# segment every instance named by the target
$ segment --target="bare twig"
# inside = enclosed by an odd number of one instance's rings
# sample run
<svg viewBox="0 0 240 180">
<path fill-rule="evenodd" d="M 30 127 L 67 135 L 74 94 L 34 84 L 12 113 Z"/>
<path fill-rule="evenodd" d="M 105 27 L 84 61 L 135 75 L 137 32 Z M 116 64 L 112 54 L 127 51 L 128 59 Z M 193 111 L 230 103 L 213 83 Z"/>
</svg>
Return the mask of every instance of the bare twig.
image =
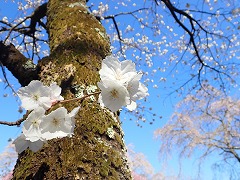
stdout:
<svg viewBox="0 0 240 180">
<path fill-rule="evenodd" d="M 5 87 L 9 87 L 12 91 L 14 95 L 18 95 L 17 94 L 15 90 L 9 82 L 7 78 L 7 77 L 4 66 L 3 65 L 1 61 L 0 60 L 0 64 L 2 72 L 4 78 L 4 82 L 8 85 Z"/>
<path fill-rule="evenodd" d="M 129 15 L 133 16 L 136 19 L 138 19 L 134 14 L 144 10 L 149 10 L 149 8 L 142 8 L 129 12 L 122 12 L 117 14 L 101 17 L 95 17 L 100 20 L 103 19 L 103 20 L 110 19 L 113 21 L 114 26 L 117 33 L 117 34 L 119 41 L 121 54 L 124 54 L 122 46 L 122 42 L 124 42 L 123 38 L 122 37 L 117 23 L 116 18 L 120 16 Z M 146 26 L 148 25 L 141 23 L 143 22 L 139 22 L 145 26 Z"/>
<path fill-rule="evenodd" d="M 47 7 L 47 3 L 45 3 L 40 6 L 29 16 L 27 16 L 16 24 L 17 25 L 12 26 L 12 25 L 3 21 L 0 22 L 6 25 L 11 27 L 9 28 L 11 29 L 5 29 L 5 31 L 8 30 L 8 33 L 3 43 L 5 44 L 8 39 L 13 31 L 16 31 L 22 34 L 32 36 L 30 37 L 34 37 L 34 33 L 36 32 L 36 26 L 39 21 L 39 25 L 42 25 L 41 19 L 46 16 Z M 24 23 L 26 20 L 31 19 L 30 25 L 27 27 L 21 27 L 19 28 L 20 25 Z M 46 26 L 43 26 L 43 28 L 46 28 Z"/>
<path fill-rule="evenodd" d="M 17 126 L 21 125 L 21 123 L 25 121 L 28 116 L 32 111 L 27 111 L 27 113 L 23 116 L 24 117 L 14 122 L 2 121 L 0 121 L 0 124 L 4 125 L 13 126 Z"/>
<path fill-rule="evenodd" d="M 96 95 L 102 93 L 99 91 L 97 92 L 93 92 L 95 93 L 88 94 L 84 96 L 79 98 L 75 98 L 66 100 L 59 101 L 58 103 L 62 103 L 60 104 L 67 103 L 73 101 L 80 101 L 86 99 L 88 97 L 93 96 L 91 95 Z"/>
</svg>

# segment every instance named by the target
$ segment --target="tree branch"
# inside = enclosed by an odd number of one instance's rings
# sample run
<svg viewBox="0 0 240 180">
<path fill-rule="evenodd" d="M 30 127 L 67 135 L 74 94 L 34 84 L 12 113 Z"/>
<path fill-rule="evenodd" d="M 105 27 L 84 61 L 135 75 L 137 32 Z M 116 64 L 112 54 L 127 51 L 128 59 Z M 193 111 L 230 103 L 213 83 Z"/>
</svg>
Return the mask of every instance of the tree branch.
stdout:
<svg viewBox="0 0 240 180">
<path fill-rule="evenodd" d="M 0 42 L 0 60 L 1 64 L 7 68 L 14 76 L 17 80 L 18 78 L 19 83 L 23 86 L 27 85 L 31 81 L 34 79 L 38 79 L 37 70 L 36 66 L 37 65 L 33 64 L 32 60 L 28 59 L 16 49 L 14 45 L 10 44 L 11 45 L 4 45 L 3 42 Z"/>
<path fill-rule="evenodd" d="M 138 19 L 134 14 L 144 10 L 149 10 L 149 8 L 142 8 L 129 12 L 122 12 L 117 14 L 100 17 L 101 16 L 95 16 L 99 21 L 109 19 L 111 19 L 113 22 L 115 29 L 116 30 L 119 41 L 120 49 L 122 55 L 124 54 L 122 42 L 123 43 L 125 44 L 124 40 L 121 35 L 118 25 L 116 18 L 120 16 L 123 16 L 130 15 L 136 19 L 138 20 Z M 147 27 L 149 26 L 143 23 L 144 22 L 139 22 L 143 25 Z"/>
<path fill-rule="evenodd" d="M 32 15 L 28 16 L 27 16 L 22 20 L 20 22 L 13 26 L 10 24 L 3 21 L 0 22 L 10 27 L 8 28 L 2 28 L 1 31 L 9 31 L 8 34 L 5 39 L 4 44 L 6 41 L 10 36 L 13 31 L 15 31 L 25 35 L 27 35 L 34 38 L 34 34 L 36 30 L 36 27 L 37 23 L 38 23 L 44 27 L 45 28 L 46 28 L 41 21 L 42 18 L 46 16 L 47 7 L 47 3 L 44 3 L 35 10 Z M 28 19 L 31 19 L 30 24 L 28 27 L 19 27 L 20 25 Z"/>
<path fill-rule="evenodd" d="M 30 33 L 28 34 L 30 34 L 34 33 L 36 30 L 36 24 L 39 23 L 40 25 L 43 24 L 41 21 L 42 18 L 46 16 L 47 10 L 47 3 L 45 3 L 43 4 L 37 8 L 31 16 L 31 21 L 29 27 L 29 31 L 24 34 Z M 43 26 L 44 28 L 47 26 Z"/>
<path fill-rule="evenodd" d="M 208 69 L 217 73 L 218 73 L 220 81 L 223 87 L 222 89 L 224 90 L 224 83 L 222 79 L 221 74 L 222 74 L 233 81 L 234 81 L 232 77 L 221 69 L 221 66 L 215 67 L 213 65 L 209 65 L 205 62 L 203 57 L 201 56 L 200 49 L 197 44 L 198 44 L 196 38 L 199 38 L 199 42 L 202 43 L 200 38 L 199 37 L 199 31 L 203 31 L 205 33 L 206 37 L 206 45 L 210 54 L 212 54 L 211 49 L 209 46 L 208 41 L 208 35 L 216 36 L 218 37 L 227 39 L 229 42 L 229 39 L 225 36 L 212 32 L 211 32 L 206 29 L 195 19 L 190 15 L 183 10 L 176 8 L 171 2 L 171 0 L 159 0 L 164 3 L 170 12 L 172 16 L 176 22 L 189 36 L 189 44 L 190 46 L 191 44 L 195 54 L 194 55 L 199 63 L 199 67 L 197 76 L 197 80 L 200 86 L 202 87 L 201 76 L 201 74 L 204 69 Z M 176 15 L 180 15 L 185 17 L 188 21 L 190 25 L 190 27 L 186 27 L 188 26 L 182 22 L 181 21 Z M 155 0 L 156 5 L 160 5 L 159 1 Z"/>
<path fill-rule="evenodd" d="M 32 111 L 27 111 L 27 113 L 23 116 L 24 117 L 14 122 L 2 121 L 0 121 L 0 124 L 4 125 L 13 126 L 17 126 L 21 125 L 22 122 L 25 121 L 28 116 Z"/>
<path fill-rule="evenodd" d="M 1 121 L 0 122 L 1 125 L 16 126 L 22 125 L 20 124 L 26 119 L 22 118 L 20 119 L 15 122 Z"/>
</svg>

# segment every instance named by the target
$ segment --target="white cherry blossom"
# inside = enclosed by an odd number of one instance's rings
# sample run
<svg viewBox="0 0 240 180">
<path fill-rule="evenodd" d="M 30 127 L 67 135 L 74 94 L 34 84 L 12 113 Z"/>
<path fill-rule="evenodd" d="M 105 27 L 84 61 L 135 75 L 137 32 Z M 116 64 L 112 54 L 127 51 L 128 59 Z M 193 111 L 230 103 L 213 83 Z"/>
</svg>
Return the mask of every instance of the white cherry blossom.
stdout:
<svg viewBox="0 0 240 180">
<path fill-rule="evenodd" d="M 27 110 L 32 110 L 39 107 L 43 107 L 45 109 L 49 109 L 51 106 L 52 105 L 50 97 L 50 92 L 48 87 L 43 85 L 42 82 L 41 82 L 37 80 L 34 80 L 30 82 L 28 86 L 22 87 L 19 89 L 18 94 L 18 95 L 22 102 L 22 107 L 26 109 Z"/>
<path fill-rule="evenodd" d="M 45 111 L 42 107 L 39 107 L 31 112 L 28 116 L 24 123 L 22 131 L 26 138 L 26 140 L 28 140 L 32 142 L 38 141 L 39 140 L 43 140 L 41 131 L 40 130 L 39 126 L 42 121 L 43 117 L 44 117 Z"/>
<path fill-rule="evenodd" d="M 118 82 L 109 80 L 110 81 L 105 80 L 103 83 L 102 81 L 98 83 L 98 87 L 101 89 L 101 93 L 99 96 L 99 101 L 102 106 L 106 106 L 107 107 L 112 111 L 114 112 L 118 110 L 123 106 L 130 104 L 130 99 L 129 94 L 126 88 L 126 87 L 119 83 Z"/>
<path fill-rule="evenodd" d="M 61 107 L 57 109 L 44 117 L 40 125 L 41 132 L 43 133 L 43 137 L 47 139 L 45 140 L 49 140 L 55 138 L 60 138 L 68 136 L 70 136 L 73 134 L 74 124 L 72 120 L 73 116 L 71 116 L 76 114 L 76 112 L 75 112 L 70 115 L 67 113 L 67 109 L 63 108 L 65 107 Z"/>
<path fill-rule="evenodd" d="M 147 89 L 140 81 L 142 74 L 136 71 L 135 65 L 132 61 L 126 60 L 121 62 L 113 56 L 107 56 L 102 63 L 102 67 L 99 73 L 100 74 L 101 82 L 97 83 L 102 92 L 99 97 L 99 101 L 102 106 L 107 106 L 111 111 L 116 111 L 122 107 L 122 106 L 126 106 L 130 111 L 136 109 L 137 105 L 135 101 L 143 98 L 148 95 Z"/>
<path fill-rule="evenodd" d="M 18 94 L 22 102 L 22 107 L 26 109 L 27 110 L 31 110 L 35 109 L 39 107 L 43 107 L 45 110 L 49 109 L 52 105 L 54 103 L 58 101 L 60 101 L 64 99 L 60 94 L 61 94 L 61 89 L 55 82 L 53 83 L 48 87 L 49 86 L 44 86 L 41 81 L 35 80 L 34 80 L 30 82 L 28 86 L 22 87 L 19 89 Z"/>
<path fill-rule="evenodd" d="M 100 76 L 102 81 L 111 79 L 112 80 L 116 80 L 122 83 L 123 84 L 127 83 L 128 81 L 136 75 L 137 75 L 137 72 L 135 68 L 135 64 L 131 61 L 127 60 L 120 62 L 116 57 L 112 56 L 108 56 L 103 60 L 101 69 L 99 72 Z"/>
</svg>

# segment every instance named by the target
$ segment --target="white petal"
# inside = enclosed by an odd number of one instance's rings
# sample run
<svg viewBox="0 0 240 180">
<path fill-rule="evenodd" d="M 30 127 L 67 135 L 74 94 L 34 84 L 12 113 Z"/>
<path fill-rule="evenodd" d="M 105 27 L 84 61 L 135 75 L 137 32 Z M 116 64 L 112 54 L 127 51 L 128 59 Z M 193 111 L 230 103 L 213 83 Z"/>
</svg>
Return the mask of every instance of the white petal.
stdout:
<svg viewBox="0 0 240 180">
<path fill-rule="evenodd" d="M 131 98 L 140 90 L 138 90 L 139 88 L 140 82 L 139 82 L 142 76 L 141 74 L 137 74 L 133 77 L 132 77 L 131 81 L 130 79 L 127 85 L 127 89 L 129 93 Z"/>
<path fill-rule="evenodd" d="M 28 86 L 24 87 L 29 94 L 34 94 L 32 93 L 38 92 L 40 96 L 49 96 L 50 94 L 50 92 L 49 87 L 43 85 L 42 82 L 37 80 L 34 80 L 30 82 Z"/>
<path fill-rule="evenodd" d="M 42 133 L 42 137 L 47 139 L 47 140 L 55 138 L 60 138 L 65 137 L 72 134 L 73 132 L 73 123 L 72 118 L 68 113 L 67 115 L 67 111 L 64 107 L 60 107 L 46 116 L 44 118 L 40 125 L 40 128 Z M 74 115 L 77 111 L 78 107 L 76 110 L 75 108 L 71 115 Z"/>
<path fill-rule="evenodd" d="M 71 137 L 74 132 L 75 124 L 75 117 L 77 114 L 80 108 L 80 106 L 79 106 L 75 108 L 68 114 L 71 119 L 71 129 L 69 131 L 69 136 Z"/>
<path fill-rule="evenodd" d="M 57 131 L 53 133 L 50 132 L 46 132 L 42 134 L 42 137 L 47 140 L 50 140 L 56 138 L 62 138 L 68 136 L 69 136 L 69 134 L 61 131 Z"/>
<path fill-rule="evenodd" d="M 61 93 L 61 87 L 59 87 L 56 83 L 55 81 L 54 83 L 52 83 L 49 87 L 51 90 L 51 95 L 50 95 L 52 102 L 64 100 L 64 98 L 60 95 Z"/>
<path fill-rule="evenodd" d="M 35 142 L 30 142 L 29 147 L 29 149 L 33 151 L 34 152 L 36 152 L 41 149 L 44 143 L 43 141 L 39 140 Z"/>
<path fill-rule="evenodd" d="M 125 107 L 131 111 L 135 110 L 137 107 L 137 106 L 136 102 L 132 101 L 131 100 L 131 104 L 127 105 L 127 107 Z"/>
<path fill-rule="evenodd" d="M 39 105 L 36 101 L 31 98 L 23 97 L 21 99 L 21 96 L 19 96 L 21 100 L 22 104 L 21 106 L 25 109 L 28 110 L 32 110 L 38 107 L 39 107 Z"/>
<path fill-rule="evenodd" d="M 13 143 L 15 146 L 16 151 L 20 154 L 22 152 L 27 149 L 29 145 L 29 140 L 28 142 L 23 134 L 20 135 L 20 136 L 13 141 Z"/>
<path fill-rule="evenodd" d="M 102 62 L 102 66 L 99 72 L 101 79 L 102 80 L 106 79 L 113 80 L 119 79 L 120 74 L 119 73 L 121 69 L 121 64 L 119 60 L 115 57 L 111 56 L 107 56 Z"/>
<path fill-rule="evenodd" d="M 39 107 L 31 112 L 28 116 L 24 123 L 23 128 L 23 133 L 26 137 L 26 139 L 32 142 L 39 141 L 37 140 L 41 139 L 41 132 L 39 128 L 39 126 L 41 122 L 43 117 L 44 117 L 45 111 L 43 108 Z"/>
<path fill-rule="evenodd" d="M 116 58 L 112 56 L 108 56 L 103 60 L 101 69 L 99 72 L 101 80 L 105 82 L 107 80 L 116 80 L 122 83 L 123 84 L 127 83 L 128 81 L 134 77 L 137 73 L 135 66 L 135 65 L 132 61 L 126 60 L 121 62 Z"/>
<path fill-rule="evenodd" d="M 35 142 L 31 142 L 25 139 L 27 138 L 23 135 L 25 134 L 21 134 L 16 140 L 14 140 L 13 144 L 15 144 L 16 151 L 20 154 L 22 152 L 28 148 L 34 152 L 35 152 L 42 148 L 42 147 L 44 143 L 43 141 L 39 140 Z"/>
<path fill-rule="evenodd" d="M 104 107 L 104 104 L 102 100 L 102 95 L 100 93 L 99 96 L 98 101 L 101 107 Z"/>
<path fill-rule="evenodd" d="M 51 133 L 54 133 L 60 129 L 66 115 L 67 115 L 67 110 L 63 107 L 61 107 L 57 109 L 44 117 L 40 125 L 40 130 L 41 128 L 42 133 L 44 133 L 48 131 Z"/>
<path fill-rule="evenodd" d="M 133 63 L 133 62 L 129 60 L 124 60 L 126 61 L 122 61 L 121 64 L 121 70 L 123 74 L 125 74 L 129 72 L 135 72 L 136 73 L 135 63 Z"/>
<path fill-rule="evenodd" d="M 108 66 L 110 68 L 117 69 L 115 68 L 120 68 L 121 66 L 121 64 L 119 60 L 117 60 L 119 59 L 111 55 L 110 56 L 106 56 L 104 60 L 103 59 L 102 64 Z"/>
<path fill-rule="evenodd" d="M 71 118 L 75 116 L 76 116 L 76 115 L 80 109 L 80 106 L 79 106 L 75 108 L 69 113 L 69 115 Z"/>
<path fill-rule="evenodd" d="M 148 89 L 144 84 L 140 83 L 139 86 L 138 91 L 132 98 L 132 100 L 137 101 L 135 100 L 139 100 L 149 95 L 148 91 L 147 93 Z"/>
<path fill-rule="evenodd" d="M 39 106 L 43 107 L 45 110 L 49 109 L 52 105 L 52 101 L 50 97 L 40 97 L 39 100 Z"/>
</svg>

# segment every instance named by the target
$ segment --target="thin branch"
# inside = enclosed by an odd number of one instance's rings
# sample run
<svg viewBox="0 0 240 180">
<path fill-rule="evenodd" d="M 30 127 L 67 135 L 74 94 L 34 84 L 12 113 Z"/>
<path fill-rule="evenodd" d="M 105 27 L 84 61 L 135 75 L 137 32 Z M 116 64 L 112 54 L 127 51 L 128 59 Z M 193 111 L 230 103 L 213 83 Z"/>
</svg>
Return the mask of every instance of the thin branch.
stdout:
<svg viewBox="0 0 240 180">
<path fill-rule="evenodd" d="M 28 116 L 32 111 L 27 111 L 27 113 L 23 116 L 24 117 L 14 122 L 0 121 L 0 124 L 4 125 L 13 126 L 17 126 L 21 125 L 22 122 L 25 121 Z"/>
<path fill-rule="evenodd" d="M 114 15 L 110 16 L 104 17 L 104 19 L 112 19 L 112 20 L 114 24 L 114 26 L 116 30 L 118 37 L 120 46 L 121 54 L 125 54 L 123 52 L 122 46 L 122 42 L 123 40 L 120 33 L 116 20 Z"/>
<path fill-rule="evenodd" d="M 31 18 L 31 16 L 26 16 L 26 17 L 15 25 L 10 28 L 8 33 L 4 41 L 2 42 L 5 44 L 13 31 L 15 31 L 13 30 L 17 28 L 15 27 L 17 27 L 27 20 Z"/>
<path fill-rule="evenodd" d="M 26 119 L 22 118 L 14 122 L 2 121 L 0 121 L 0 124 L 3 125 L 13 126 L 17 126 L 21 125 L 21 123 Z"/>
<path fill-rule="evenodd" d="M 99 92 L 93 92 L 95 93 L 88 94 L 82 97 L 69 99 L 56 102 L 54 105 L 66 103 L 73 101 L 80 101 L 86 99 L 88 97 L 93 96 L 91 95 L 96 95 L 101 93 L 101 91 L 97 91 Z"/>
<path fill-rule="evenodd" d="M 0 64 L 2 72 L 4 78 L 4 82 L 8 85 L 6 86 L 9 87 L 12 91 L 14 95 L 18 95 L 17 94 L 15 90 L 9 82 L 7 78 L 7 77 L 4 66 L 3 65 L 1 61 L 0 60 Z"/>
<path fill-rule="evenodd" d="M 129 12 L 122 12 L 117 14 L 106 16 L 101 17 L 97 16 L 96 18 L 100 20 L 102 19 L 106 20 L 107 19 L 111 19 L 113 22 L 114 26 L 116 30 L 119 41 L 121 54 L 124 54 L 122 46 L 122 42 L 124 42 L 121 35 L 116 19 L 116 17 L 121 16 L 127 15 L 131 15 L 135 18 L 137 19 L 135 15 L 134 14 L 144 10 L 149 10 L 149 8 L 142 8 Z M 145 26 L 147 25 L 145 24 L 144 24 Z"/>
<path fill-rule="evenodd" d="M 39 25 L 42 25 L 41 19 L 46 16 L 47 8 L 47 3 L 45 3 L 43 4 L 37 8 L 36 9 L 30 16 L 26 16 L 23 20 L 19 21 L 16 25 L 12 26 L 12 25 L 3 21 L 0 22 L 7 25 L 11 27 L 12 28 L 8 29 L 8 33 L 3 43 L 5 44 L 8 39 L 13 31 L 16 31 L 22 34 L 32 36 L 30 37 L 34 37 L 34 33 L 36 32 L 36 26 L 39 21 Z M 16 28 L 19 26 L 23 23 L 29 19 L 31 19 L 30 23 L 31 24 L 27 27 Z M 43 26 L 43 28 L 46 28 L 46 26 Z"/>
<path fill-rule="evenodd" d="M 167 7 L 169 10 L 174 19 L 184 31 L 188 34 L 190 39 L 189 40 L 193 48 L 198 61 L 199 61 L 200 65 L 199 69 L 198 70 L 198 82 L 201 87 L 202 87 L 201 78 L 201 73 L 204 68 L 204 67 L 214 71 L 218 73 L 223 87 L 224 85 L 220 74 L 222 74 L 226 76 L 230 79 L 233 80 L 232 77 L 228 74 L 222 71 L 217 68 L 211 66 L 206 63 L 205 63 L 201 56 L 195 40 L 195 36 L 199 37 L 199 31 L 202 30 L 206 35 L 207 38 L 208 34 L 214 36 L 223 37 L 227 39 L 229 42 L 229 39 L 228 38 L 212 32 L 210 32 L 203 27 L 199 22 L 183 10 L 181 10 L 177 8 L 172 4 L 170 0 L 161 0 Z M 181 15 L 187 18 L 189 21 L 191 28 L 191 29 L 184 25 L 177 16 L 177 14 Z M 198 29 L 196 29 L 195 24 L 200 28 Z M 207 46 L 209 49 L 208 42 L 208 37 L 207 40 Z M 158 1 L 155 0 L 155 3 L 158 4 Z M 209 50 L 210 52 L 211 54 L 211 50 Z"/>
</svg>

